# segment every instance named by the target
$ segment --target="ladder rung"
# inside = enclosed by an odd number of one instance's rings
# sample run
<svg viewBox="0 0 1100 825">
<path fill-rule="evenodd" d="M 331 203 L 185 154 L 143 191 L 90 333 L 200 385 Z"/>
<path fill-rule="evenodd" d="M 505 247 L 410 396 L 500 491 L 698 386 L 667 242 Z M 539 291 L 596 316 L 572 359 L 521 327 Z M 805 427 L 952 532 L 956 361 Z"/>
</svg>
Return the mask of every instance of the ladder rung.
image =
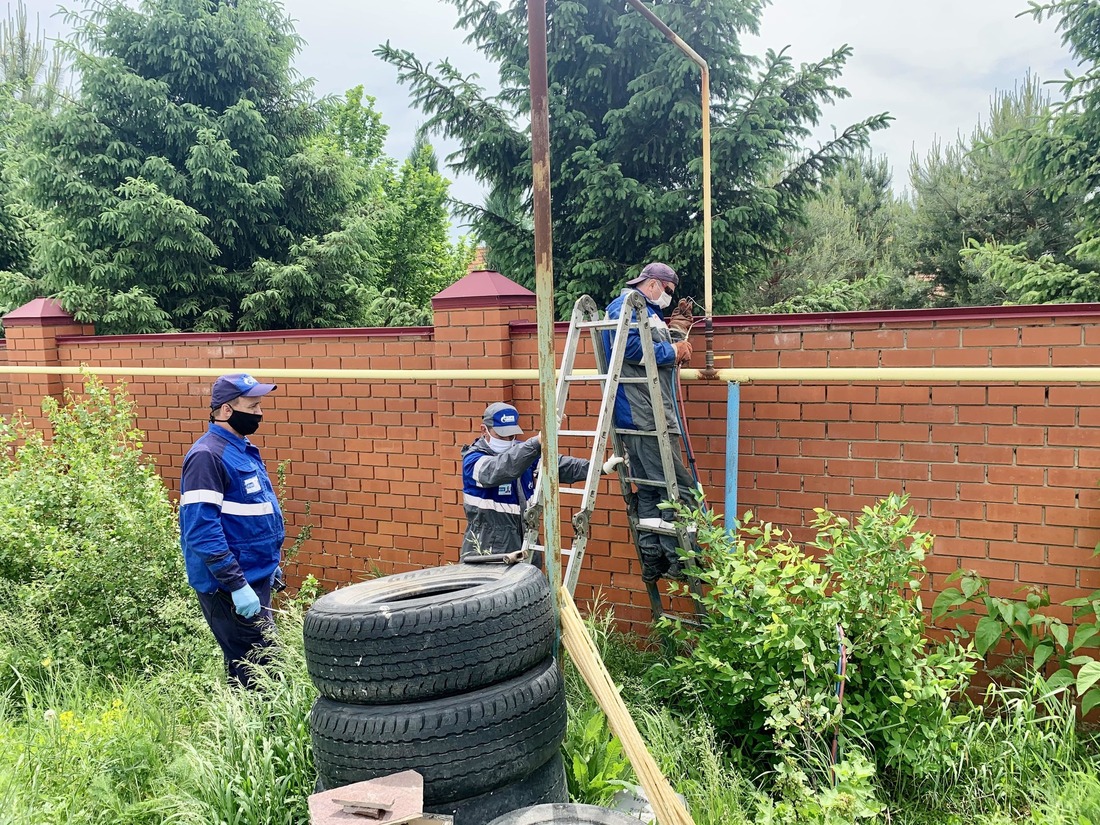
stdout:
<svg viewBox="0 0 1100 825">
<path fill-rule="evenodd" d="M 643 431 L 617 428 L 616 431 L 619 435 L 635 435 L 640 436 L 655 437 L 659 435 L 657 431 Z"/>
<path fill-rule="evenodd" d="M 568 493 L 578 495 L 584 495 L 586 491 L 584 488 L 559 487 L 559 493 Z"/>
<path fill-rule="evenodd" d="M 655 524 L 653 523 L 647 524 L 643 522 L 655 520 L 644 519 L 639 521 L 636 528 L 641 531 L 677 536 L 681 530 L 689 535 L 696 532 L 695 525 L 687 525 L 678 529 L 674 523 L 660 520 Z"/>
<path fill-rule="evenodd" d="M 689 618 L 681 614 L 676 614 L 663 611 L 661 617 L 671 621 L 675 621 L 687 626 L 700 628 L 704 627 L 704 623 L 699 619 Z"/>
<path fill-rule="evenodd" d="M 527 545 L 529 550 L 536 551 L 545 552 L 546 546 L 534 544 Z M 573 547 L 561 548 L 561 555 L 566 556 L 571 556 L 573 553 Z"/>
<path fill-rule="evenodd" d="M 598 435 L 598 431 L 578 430 L 560 430 L 558 434 L 560 436 L 594 437 Z"/>
<path fill-rule="evenodd" d="M 638 384 L 649 383 L 649 378 L 642 376 L 638 376 L 634 377 L 620 377 L 619 382 L 621 384 Z"/>
<path fill-rule="evenodd" d="M 619 323 L 618 319 L 603 319 L 595 321 L 582 321 L 574 325 L 578 328 L 593 329 L 616 329 Z"/>
<path fill-rule="evenodd" d="M 565 376 L 565 381 L 574 381 L 578 382 L 589 381 L 604 381 L 609 377 L 607 373 L 598 374 L 573 374 Z"/>
<path fill-rule="evenodd" d="M 666 488 L 667 490 L 667 485 L 665 481 L 657 481 L 649 479 L 636 477 L 631 477 L 627 476 L 625 480 L 641 486 L 648 486 Z"/>
</svg>

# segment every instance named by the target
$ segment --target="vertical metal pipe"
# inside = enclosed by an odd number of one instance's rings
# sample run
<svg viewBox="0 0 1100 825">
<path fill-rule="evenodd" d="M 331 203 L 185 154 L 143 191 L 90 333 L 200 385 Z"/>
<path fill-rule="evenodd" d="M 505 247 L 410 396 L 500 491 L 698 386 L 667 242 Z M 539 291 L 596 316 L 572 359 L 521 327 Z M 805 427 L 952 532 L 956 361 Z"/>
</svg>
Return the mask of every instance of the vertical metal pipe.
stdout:
<svg viewBox="0 0 1100 825">
<path fill-rule="evenodd" d="M 725 523 L 727 531 L 732 531 L 738 519 L 738 471 L 739 449 L 740 393 L 740 385 L 732 381 L 728 383 L 727 404 L 726 452 L 725 471 Z"/>
<path fill-rule="evenodd" d="M 715 378 L 714 357 L 712 259 L 711 167 L 710 136 L 710 108 L 709 67 L 705 60 L 639 0 L 626 0 L 672 43 L 678 48 L 701 69 L 702 147 L 702 181 L 704 248 L 704 288 L 706 357 L 703 377 Z"/>
<path fill-rule="evenodd" d="M 554 291 L 552 241 L 547 63 L 546 0 L 528 0 L 528 20 L 531 114 L 531 135 L 536 291 L 537 333 L 542 437 L 543 506 L 546 567 L 556 616 L 559 608 L 557 591 L 561 583 L 561 557 L 559 487 L 557 470 L 558 442 L 556 402 L 554 331 Z"/>
</svg>

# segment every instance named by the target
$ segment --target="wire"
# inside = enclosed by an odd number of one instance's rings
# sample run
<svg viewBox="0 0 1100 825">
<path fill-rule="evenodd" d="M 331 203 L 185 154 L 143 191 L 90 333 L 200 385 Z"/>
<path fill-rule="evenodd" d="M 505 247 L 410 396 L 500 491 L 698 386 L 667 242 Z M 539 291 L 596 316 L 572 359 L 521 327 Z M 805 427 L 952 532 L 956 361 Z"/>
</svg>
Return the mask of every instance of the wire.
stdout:
<svg viewBox="0 0 1100 825">
<path fill-rule="evenodd" d="M 690 470 L 697 489 L 701 489 L 698 471 L 687 425 L 686 409 L 684 403 L 682 385 L 680 378 L 680 369 L 676 368 L 676 379 L 673 385 L 674 402 L 673 407 L 676 414 L 682 436 Z M 709 512 L 705 499 L 700 499 L 700 505 L 703 512 Z"/>
<path fill-rule="evenodd" d="M 838 746 L 840 727 L 840 721 L 843 711 L 844 686 L 846 681 L 847 651 L 843 629 L 839 622 L 837 626 L 838 644 L 838 654 L 837 671 L 838 681 L 836 691 L 838 699 L 838 713 L 836 726 L 830 752 L 832 786 L 836 787 L 837 781 L 835 768 L 838 757 Z"/>
</svg>

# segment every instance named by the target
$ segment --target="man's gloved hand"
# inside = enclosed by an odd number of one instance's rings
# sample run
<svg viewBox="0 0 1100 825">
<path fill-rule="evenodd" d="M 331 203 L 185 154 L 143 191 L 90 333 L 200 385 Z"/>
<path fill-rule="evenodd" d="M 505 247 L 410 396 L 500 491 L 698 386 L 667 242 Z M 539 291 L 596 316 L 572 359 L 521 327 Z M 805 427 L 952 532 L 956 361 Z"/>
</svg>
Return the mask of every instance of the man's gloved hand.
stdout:
<svg viewBox="0 0 1100 825">
<path fill-rule="evenodd" d="M 277 593 L 285 590 L 287 586 L 284 571 L 281 565 L 275 568 L 272 578 L 272 591 Z"/>
<path fill-rule="evenodd" d="M 691 343 L 686 340 L 678 342 L 672 344 L 675 352 L 675 358 L 674 363 L 679 366 L 688 364 L 693 351 Z"/>
<path fill-rule="evenodd" d="M 678 333 L 681 338 L 686 339 L 689 334 L 694 321 L 692 310 L 692 302 L 686 298 L 682 298 L 678 303 L 671 315 L 668 321 L 668 325 L 671 330 Z"/>
<path fill-rule="evenodd" d="M 607 474 L 615 471 L 625 460 L 624 456 L 612 455 L 602 466 L 602 473 Z"/>
<path fill-rule="evenodd" d="M 260 600 L 251 586 L 246 583 L 243 587 L 235 591 L 232 591 L 231 596 L 237 613 L 244 618 L 251 618 L 255 616 L 260 612 L 261 608 Z"/>
</svg>

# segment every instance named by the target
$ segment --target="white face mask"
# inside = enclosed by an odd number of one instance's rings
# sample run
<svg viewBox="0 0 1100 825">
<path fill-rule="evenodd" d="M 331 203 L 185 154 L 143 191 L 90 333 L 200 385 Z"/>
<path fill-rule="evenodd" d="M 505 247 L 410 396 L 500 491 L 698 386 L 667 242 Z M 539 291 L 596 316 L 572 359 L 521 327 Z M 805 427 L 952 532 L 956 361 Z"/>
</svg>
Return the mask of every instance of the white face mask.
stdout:
<svg viewBox="0 0 1100 825">
<path fill-rule="evenodd" d="M 671 304 L 672 296 L 663 290 L 662 293 L 655 303 L 662 310 L 667 308 Z"/>
<path fill-rule="evenodd" d="M 490 435 L 487 439 L 490 448 L 496 453 L 502 453 L 515 444 L 515 439 L 503 439 Z"/>
</svg>

